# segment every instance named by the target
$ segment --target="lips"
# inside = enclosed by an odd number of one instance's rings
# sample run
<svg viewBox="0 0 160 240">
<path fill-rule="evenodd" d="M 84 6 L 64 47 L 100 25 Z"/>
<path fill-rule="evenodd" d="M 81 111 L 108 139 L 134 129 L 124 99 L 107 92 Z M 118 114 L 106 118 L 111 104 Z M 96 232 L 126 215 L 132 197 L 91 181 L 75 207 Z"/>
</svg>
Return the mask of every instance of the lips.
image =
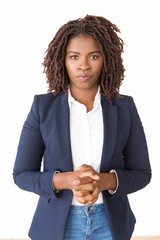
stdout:
<svg viewBox="0 0 160 240">
<path fill-rule="evenodd" d="M 77 76 L 78 80 L 82 81 L 83 82 L 87 81 L 93 76 L 91 75 L 84 74 Z"/>
</svg>

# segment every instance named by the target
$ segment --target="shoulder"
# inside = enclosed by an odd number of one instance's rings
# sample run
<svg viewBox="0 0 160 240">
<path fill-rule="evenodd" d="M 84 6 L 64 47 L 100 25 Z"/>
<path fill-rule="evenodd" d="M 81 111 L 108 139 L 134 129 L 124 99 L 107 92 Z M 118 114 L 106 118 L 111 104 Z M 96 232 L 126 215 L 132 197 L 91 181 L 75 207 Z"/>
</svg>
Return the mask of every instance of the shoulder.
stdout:
<svg viewBox="0 0 160 240">
<path fill-rule="evenodd" d="M 32 108 L 33 112 L 37 112 L 39 116 L 41 116 L 45 115 L 49 112 L 53 110 L 55 108 L 56 104 L 61 103 L 63 103 L 65 99 L 65 93 L 59 94 L 56 96 L 55 97 L 53 93 L 45 93 L 47 94 L 42 94 L 36 95 L 34 96 L 34 100 L 32 106 Z"/>
<path fill-rule="evenodd" d="M 132 115 L 133 113 L 133 115 L 138 113 L 137 110 L 134 100 L 132 96 L 125 95 L 121 95 L 122 98 L 120 99 L 113 99 L 112 104 L 112 105 L 117 107 L 120 112 L 124 112 L 128 114 L 128 113 Z"/>
<path fill-rule="evenodd" d="M 133 98 L 132 96 L 122 95 L 121 94 L 122 98 L 120 99 L 113 99 L 113 106 L 117 106 L 120 111 L 121 113 L 121 111 L 127 113 L 128 113 L 132 116 L 135 117 L 135 116 L 139 118 L 139 116 L 138 111 Z"/>
<path fill-rule="evenodd" d="M 34 97 L 34 102 L 36 102 L 39 107 L 48 106 L 51 104 L 55 104 L 57 102 L 61 102 L 64 98 L 65 100 L 65 93 L 60 94 L 56 96 L 54 96 L 53 92 L 49 93 L 48 93 L 36 95 Z"/>
<path fill-rule="evenodd" d="M 133 97 L 131 96 L 125 95 L 121 95 L 121 98 L 119 99 L 114 98 L 112 102 L 113 105 L 129 104 L 128 103 L 130 104 L 131 101 L 133 101 Z"/>
<path fill-rule="evenodd" d="M 54 101 L 56 98 L 52 92 L 51 93 L 47 93 L 43 94 L 35 95 L 34 98 L 35 99 L 40 103 L 49 102 L 50 101 Z"/>
<path fill-rule="evenodd" d="M 121 95 L 121 97 L 123 98 L 119 99 L 114 98 L 112 102 L 113 106 L 121 107 L 124 108 L 122 107 L 127 108 L 132 108 L 133 105 L 135 105 L 134 101 L 132 96 L 125 95 Z"/>
</svg>

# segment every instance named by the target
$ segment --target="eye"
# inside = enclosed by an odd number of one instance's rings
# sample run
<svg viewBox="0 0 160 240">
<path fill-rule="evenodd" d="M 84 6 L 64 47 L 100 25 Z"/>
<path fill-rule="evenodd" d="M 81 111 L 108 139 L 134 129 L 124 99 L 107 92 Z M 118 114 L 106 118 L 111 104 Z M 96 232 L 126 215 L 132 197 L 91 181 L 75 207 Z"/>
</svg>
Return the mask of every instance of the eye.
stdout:
<svg viewBox="0 0 160 240">
<path fill-rule="evenodd" d="M 72 59 L 75 60 L 79 59 L 78 58 L 78 56 L 77 55 L 73 55 L 69 57 Z"/>
<path fill-rule="evenodd" d="M 98 56 L 96 55 L 92 55 L 90 58 L 94 60 L 97 60 L 98 58 Z"/>
</svg>

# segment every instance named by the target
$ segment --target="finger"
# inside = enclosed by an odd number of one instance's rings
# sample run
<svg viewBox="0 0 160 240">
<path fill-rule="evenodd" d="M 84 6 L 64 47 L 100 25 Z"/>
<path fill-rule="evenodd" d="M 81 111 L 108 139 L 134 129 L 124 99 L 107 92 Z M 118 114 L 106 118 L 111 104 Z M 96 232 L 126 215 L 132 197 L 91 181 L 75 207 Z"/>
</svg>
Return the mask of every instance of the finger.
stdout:
<svg viewBox="0 0 160 240">
<path fill-rule="evenodd" d="M 96 191 L 95 192 L 89 195 L 88 195 L 86 199 L 87 199 L 87 203 L 89 204 L 93 203 L 92 204 L 96 201 L 97 201 L 99 193 Z"/>
<path fill-rule="evenodd" d="M 82 185 L 73 185 L 73 189 L 79 191 L 86 190 L 84 191 L 89 191 L 93 192 L 93 186 L 90 184 L 86 184 Z"/>
<path fill-rule="evenodd" d="M 75 197 L 78 197 L 83 198 L 90 194 L 92 193 L 89 191 L 83 191 L 85 190 L 81 191 L 78 191 L 74 190 L 73 193 Z"/>
<path fill-rule="evenodd" d="M 97 201 L 98 199 L 98 197 L 94 197 L 96 198 L 92 198 L 92 199 L 87 201 L 87 204 L 91 205 Z"/>
<path fill-rule="evenodd" d="M 81 203 L 84 204 L 88 204 L 92 205 L 93 203 L 97 201 L 98 197 L 98 195 L 94 196 L 93 194 L 90 194 L 85 197 L 76 197 L 76 200 Z"/>
<path fill-rule="evenodd" d="M 93 192 L 84 190 L 79 191 L 75 190 L 74 191 L 74 195 L 77 197 L 83 198 L 89 200 L 95 200 L 93 199 L 98 198 L 99 194 L 99 192 L 98 188 L 95 188 L 95 190 Z"/>
<path fill-rule="evenodd" d="M 81 177 L 73 181 L 73 185 L 82 185 L 88 183 L 92 183 L 94 180 L 90 177 L 86 176 L 88 177 Z"/>
<path fill-rule="evenodd" d="M 76 198 L 77 201 L 82 204 L 87 204 L 87 200 L 86 202 L 83 198 Z"/>
<path fill-rule="evenodd" d="M 93 168 L 89 165 L 85 164 L 84 164 L 80 166 L 79 165 L 78 170 L 83 170 L 81 171 L 85 170 Z"/>
<path fill-rule="evenodd" d="M 98 199 L 99 198 L 96 198 L 92 201 L 88 201 L 87 204 L 91 205 L 95 203 Z"/>
<path fill-rule="evenodd" d="M 78 185 L 82 182 L 78 179 L 77 179 L 73 181 L 73 185 Z"/>
<path fill-rule="evenodd" d="M 80 173 L 79 177 L 86 177 L 86 176 L 90 177 L 95 180 L 99 180 L 100 178 L 97 173 L 96 175 L 93 171 L 87 170 L 88 171 L 84 171 Z"/>
<path fill-rule="evenodd" d="M 89 176 L 93 178 L 95 180 L 99 180 L 100 178 L 97 173 L 93 168 L 92 166 L 85 164 L 84 164 L 79 167 L 78 168 L 79 171 L 84 173 L 85 171 L 85 174 L 86 174 L 87 171 L 89 173 L 87 175 Z M 86 175 L 83 175 L 85 176 L 86 176 Z"/>
<path fill-rule="evenodd" d="M 78 191 L 84 190 L 93 192 L 94 191 L 96 187 L 95 184 L 91 183 L 86 183 L 88 184 L 78 185 L 73 185 L 73 189 L 74 189 Z"/>
<path fill-rule="evenodd" d="M 97 187 L 96 187 L 94 191 L 92 192 L 92 196 L 93 198 L 98 197 L 99 193 L 99 191 Z"/>
<path fill-rule="evenodd" d="M 72 190 L 75 197 L 81 197 L 79 198 L 90 196 L 90 194 L 92 198 L 94 198 L 98 197 L 99 193 L 98 188 L 96 188 L 95 191 L 92 192 L 90 191 L 83 190 L 79 191 L 74 189 Z"/>
<path fill-rule="evenodd" d="M 76 199 L 79 203 L 83 204 L 87 204 L 89 202 L 88 199 L 80 197 L 76 197 Z"/>
<path fill-rule="evenodd" d="M 97 182 L 95 181 L 91 182 L 93 183 L 89 183 L 78 185 L 73 185 L 73 189 L 77 190 L 78 191 L 82 191 L 83 190 L 92 192 L 93 193 L 96 189 L 98 193 L 99 192 Z"/>
</svg>

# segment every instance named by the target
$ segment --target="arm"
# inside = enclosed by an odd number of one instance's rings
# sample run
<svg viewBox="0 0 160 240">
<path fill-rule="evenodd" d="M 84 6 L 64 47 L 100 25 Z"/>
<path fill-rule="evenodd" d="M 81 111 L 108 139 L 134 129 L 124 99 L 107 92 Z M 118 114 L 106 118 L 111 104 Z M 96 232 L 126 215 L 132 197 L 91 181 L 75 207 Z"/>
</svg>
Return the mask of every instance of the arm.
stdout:
<svg viewBox="0 0 160 240">
<path fill-rule="evenodd" d="M 24 124 L 21 134 L 18 149 L 15 163 L 13 173 L 14 182 L 22 189 L 28 191 L 36 193 L 36 194 L 46 196 L 53 199 L 59 196 L 55 192 L 53 188 L 53 176 L 57 169 L 54 169 L 50 171 L 40 171 L 41 165 L 42 160 L 45 148 L 40 129 L 40 122 L 38 104 L 38 98 L 39 97 L 35 96 L 30 113 L 28 115 L 27 119 Z M 55 174 L 54 180 L 57 174 L 59 178 L 59 185 L 55 184 L 55 188 L 59 190 L 66 189 L 73 189 L 73 182 L 76 178 L 82 174 L 78 172 L 70 172 L 66 173 Z M 89 181 L 88 176 L 85 180 Z M 93 178 L 96 176 L 92 176 Z"/>
<path fill-rule="evenodd" d="M 21 134 L 17 154 L 13 172 L 13 176 L 15 184 L 21 188 L 27 191 L 33 192 L 40 195 L 47 196 L 51 198 L 56 198 L 55 194 L 52 187 L 52 181 L 53 175 L 56 169 L 51 171 L 40 172 L 40 169 L 45 147 L 43 141 L 40 130 L 40 123 L 38 109 L 38 98 L 36 95 L 30 112 L 25 122 Z"/>
<path fill-rule="evenodd" d="M 146 141 L 142 125 L 134 103 L 132 98 L 130 98 L 130 113 L 131 125 L 130 132 L 125 148 L 123 152 L 123 157 L 125 164 L 125 169 L 117 168 L 113 168 L 116 172 L 118 179 L 118 187 L 114 195 L 128 194 L 139 190 L 143 188 L 150 182 L 151 176 L 151 170 L 148 153 Z M 104 191 L 106 197 L 112 198 L 110 197 L 114 196 L 107 191 L 109 190 L 116 190 L 116 181 L 115 174 L 111 175 L 111 173 L 100 173 L 100 177 L 99 184 L 94 182 L 94 186 L 89 187 L 95 189 L 98 185 L 98 188 L 97 192 Z M 83 194 L 79 194 L 80 189 L 85 188 L 82 186 L 77 186 L 75 194 L 82 198 Z M 87 186 L 84 187 L 87 189 Z"/>
<path fill-rule="evenodd" d="M 114 169 L 116 172 L 118 176 L 119 181 L 119 185 L 117 190 L 116 193 L 118 195 L 124 194 L 128 194 L 139 190 L 143 188 L 150 182 L 151 176 L 151 170 L 148 153 L 147 145 L 143 128 L 142 124 L 137 111 L 136 107 L 132 98 L 130 98 L 130 109 L 131 127 L 130 132 L 127 143 L 124 150 L 123 156 L 125 164 L 125 169 L 115 168 Z"/>
</svg>

